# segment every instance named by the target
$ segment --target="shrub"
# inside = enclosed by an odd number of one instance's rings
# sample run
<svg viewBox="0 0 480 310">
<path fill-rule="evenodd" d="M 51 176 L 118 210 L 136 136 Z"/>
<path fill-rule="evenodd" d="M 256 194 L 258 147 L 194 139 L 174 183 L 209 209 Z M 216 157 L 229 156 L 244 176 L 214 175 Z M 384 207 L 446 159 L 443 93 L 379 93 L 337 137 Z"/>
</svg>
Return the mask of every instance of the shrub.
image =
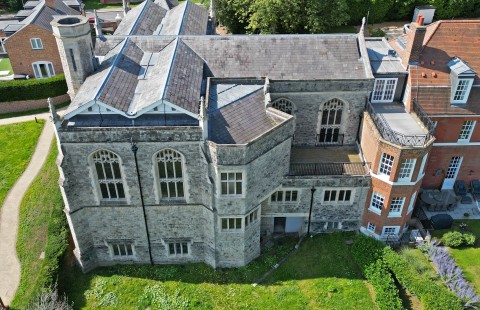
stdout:
<svg viewBox="0 0 480 310">
<path fill-rule="evenodd" d="M 58 310 L 73 310 L 73 306 L 68 303 L 68 298 L 64 295 L 59 295 L 58 292 L 57 285 L 56 283 L 50 288 L 45 290 L 28 305 L 26 309 L 29 310 L 49 310 L 53 309 Z"/>
<path fill-rule="evenodd" d="M 66 94 L 67 90 L 67 86 L 64 75 L 60 74 L 50 78 L 42 79 L 17 80 L 0 82 L 0 102 L 7 102 L 23 100 L 47 99 L 49 97 L 53 97 Z"/>
<path fill-rule="evenodd" d="M 358 235 L 352 247 L 352 253 L 355 261 L 362 269 L 363 273 L 367 279 L 372 285 L 375 292 L 375 301 L 379 309 L 403 309 L 401 300 L 399 297 L 399 293 L 394 280 L 386 265 L 382 262 L 382 249 L 386 246 L 375 239 L 362 235 Z"/>
<path fill-rule="evenodd" d="M 387 266 L 395 275 L 400 284 L 415 295 L 418 296 L 421 301 L 424 310 L 435 310 L 440 309 L 459 310 L 464 309 L 461 300 L 440 283 L 435 282 L 418 274 L 415 270 L 411 268 L 407 262 L 389 247 L 385 247 L 383 252 L 384 256 L 384 261 Z"/>
<path fill-rule="evenodd" d="M 462 245 L 464 241 L 462 233 L 455 231 L 451 232 L 449 232 L 444 234 L 442 238 L 442 242 L 447 246 L 453 247 L 457 247 Z"/>
<path fill-rule="evenodd" d="M 465 245 L 472 246 L 474 245 L 476 240 L 476 236 L 472 234 L 468 233 L 464 233 L 463 236 L 463 242 Z"/>
</svg>

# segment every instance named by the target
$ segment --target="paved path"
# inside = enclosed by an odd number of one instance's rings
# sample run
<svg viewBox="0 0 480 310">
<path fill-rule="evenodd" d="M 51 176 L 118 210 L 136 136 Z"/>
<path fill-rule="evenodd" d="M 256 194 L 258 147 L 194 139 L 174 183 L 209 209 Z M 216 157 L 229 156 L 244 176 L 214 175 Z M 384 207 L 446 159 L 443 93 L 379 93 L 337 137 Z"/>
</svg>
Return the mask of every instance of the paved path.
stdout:
<svg viewBox="0 0 480 310">
<path fill-rule="evenodd" d="M 9 192 L 0 211 L 0 296 L 5 304 L 9 304 L 13 298 L 18 287 L 20 279 L 20 263 L 16 254 L 16 241 L 18 229 L 19 213 L 20 203 L 25 193 L 45 162 L 48 155 L 50 146 L 54 137 L 54 130 L 51 122 L 47 120 L 39 139 L 36 148 L 29 164 L 26 169 Z M 24 116 L 13 118 L 0 120 L 0 125 L 8 124 L 25 121 L 34 120 L 34 116 Z M 37 118 L 48 119 L 48 112 L 43 114 L 38 114 Z"/>
</svg>

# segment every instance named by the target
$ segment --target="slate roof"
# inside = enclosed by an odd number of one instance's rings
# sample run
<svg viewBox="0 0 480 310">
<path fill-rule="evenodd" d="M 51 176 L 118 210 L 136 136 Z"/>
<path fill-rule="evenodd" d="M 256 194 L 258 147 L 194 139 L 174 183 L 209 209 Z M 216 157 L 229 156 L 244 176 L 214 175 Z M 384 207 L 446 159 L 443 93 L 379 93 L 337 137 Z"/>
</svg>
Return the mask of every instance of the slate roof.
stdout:
<svg viewBox="0 0 480 310">
<path fill-rule="evenodd" d="M 115 31 L 113 35 L 152 35 L 157 29 L 161 23 L 167 12 L 167 10 L 149 0 L 143 2 L 139 5 L 131 10 L 124 18 Z"/>
<path fill-rule="evenodd" d="M 412 92 L 418 102 L 428 114 L 466 114 L 473 113 L 480 114 L 480 77 L 476 75 L 474 81 L 466 107 L 458 107 L 450 106 L 451 90 L 451 79 L 450 75 L 451 71 L 448 63 L 455 57 L 457 57 L 467 64 L 474 72 L 480 72 L 480 55 L 479 51 L 480 41 L 480 20 L 463 20 L 453 21 L 448 21 L 439 21 L 427 26 L 427 32 L 425 38 L 419 66 L 412 66 L 410 70 L 410 75 L 412 82 L 412 88 L 417 85 L 422 86 L 428 86 L 428 88 L 420 88 Z"/>
<path fill-rule="evenodd" d="M 262 90 L 256 90 L 250 94 L 219 109 L 209 113 L 209 140 L 219 144 L 247 144 L 275 127 L 283 121 L 279 118 L 269 115 L 265 108 L 265 98 Z"/>
</svg>

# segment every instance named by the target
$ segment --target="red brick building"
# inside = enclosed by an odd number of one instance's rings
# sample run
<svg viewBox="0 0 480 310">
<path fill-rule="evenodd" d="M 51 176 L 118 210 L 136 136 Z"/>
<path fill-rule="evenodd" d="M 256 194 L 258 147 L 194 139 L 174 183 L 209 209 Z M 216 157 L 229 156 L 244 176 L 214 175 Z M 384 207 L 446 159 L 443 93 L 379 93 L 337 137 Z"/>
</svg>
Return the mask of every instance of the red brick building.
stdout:
<svg viewBox="0 0 480 310">
<path fill-rule="evenodd" d="M 408 98 L 406 102 L 407 109 L 413 110 L 416 105 L 420 106 L 436 124 L 434 135 L 436 140 L 428 158 L 425 175 L 422 185 L 424 189 L 452 189 L 455 180 L 462 180 L 469 184 L 471 180 L 480 179 L 480 130 L 476 124 L 479 120 L 480 108 L 480 80 L 478 74 L 480 70 L 480 21 L 475 20 L 463 21 L 439 21 L 427 26 L 412 25 L 413 31 L 407 36 L 398 39 L 391 44 L 406 61 L 407 53 L 401 46 L 412 45 L 417 47 L 416 54 L 408 64 L 409 78 L 406 91 Z"/>
<path fill-rule="evenodd" d="M 50 77 L 63 72 L 62 66 L 55 38 L 53 35 L 50 23 L 55 15 L 77 15 L 81 13 L 69 7 L 60 0 L 47 0 L 42 1 L 30 10 L 23 10 L 28 16 L 15 26 L 19 29 L 8 36 L 4 43 L 11 62 L 12 67 L 15 74 L 27 74 L 31 77 L 40 78 Z"/>
</svg>

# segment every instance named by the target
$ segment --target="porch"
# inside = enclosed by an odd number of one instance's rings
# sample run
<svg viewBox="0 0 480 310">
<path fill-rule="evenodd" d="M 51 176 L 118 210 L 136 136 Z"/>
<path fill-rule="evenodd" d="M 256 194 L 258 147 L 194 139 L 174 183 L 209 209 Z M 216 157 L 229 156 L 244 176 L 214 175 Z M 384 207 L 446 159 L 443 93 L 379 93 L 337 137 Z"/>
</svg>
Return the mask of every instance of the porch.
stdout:
<svg viewBox="0 0 480 310">
<path fill-rule="evenodd" d="M 329 147 L 293 147 L 291 151 L 289 176 L 294 176 L 347 175 L 367 175 L 369 172 L 369 168 L 367 163 L 363 162 L 356 147 L 354 146 L 331 146 Z"/>
<path fill-rule="evenodd" d="M 471 199 L 461 199 L 461 197 L 455 195 L 454 190 L 426 190 L 419 196 L 419 205 L 429 219 L 433 216 L 441 213 L 445 213 L 450 215 L 454 219 L 480 219 L 480 205 L 478 201 L 469 193 L 465 195 Z M 447 209 L 438 207 L 439 206 L 430 204 L 424 200 L 429 200 L 424 197 L 429 194 L 430 192 L 434 198 L 437 194 L 437 201 L 439 197 L 445 197 L 442 203 L 448 203 L 455 199 L 452 207 Z M 464 215 L 468 214 L 468 216 Z"/>
</svg>

